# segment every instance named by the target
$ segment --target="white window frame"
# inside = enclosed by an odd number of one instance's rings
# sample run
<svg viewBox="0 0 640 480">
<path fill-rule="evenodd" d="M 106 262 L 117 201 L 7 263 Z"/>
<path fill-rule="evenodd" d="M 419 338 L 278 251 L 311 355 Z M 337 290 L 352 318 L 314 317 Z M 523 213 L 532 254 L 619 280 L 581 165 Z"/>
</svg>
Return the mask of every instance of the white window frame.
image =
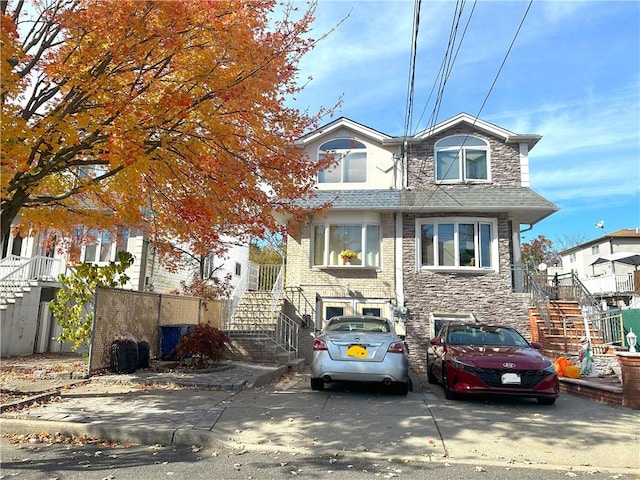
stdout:
<svg viewBox="0 0 640 480">
<path fill-rule="evenodd" d="M 311 236 L 310 263 L 313 268 L 357 268 L 380 269 L 382 265 L 382 227 L 379 223 L 369 222 L 358 223 L 350 222 L 328 222 L 326 223 L 314 223 L 311 230 L 312 234 Z M 331 250 L 330 249 L 330 235 L 331 227 L 360 227 L 360 232 L 361 250 L 357 261 L 352 264 L 348 265 L 340 263 L 330 263 Z M 378 229 L 378 237 L 377 239 L 378 247 L 377 264 L 367 264 L 367 259 L 363 252 L 368 252 L 367 237 L 367 231 L 369 227 L 374 227 Z M 316 227 L 324 227 L 323 244 L 323 259 L 321 264 L 315 264 L 316 243 Z M 341 262 L 337 257 L 336 262 Z"/>
<path fill-rule="evenodd" d="M 365 144 L 356 138 L 335 138 L 322 143 L 319 147 L 317 157 L 320 161 L 324 156 L 333 155 L 334 157 L 334 163 L 322 172 L 319 173 L 317 179 L 318 184 L 337 184 L 366 183 L 367 179 L 368 150 Z M 345 181 L 345 164 L 344 160 L 350 153 L 359 153 L 364 152 L 364 179 L 356 181 Z M 344 141 L 356 142 L 363 146 L 358 148 L 338 149 L 323 149 L 324 146 L 335 141 Z M 340 173 L 340 180 L 336 182 L 321 180 L 322 173 L 335 169 L 339 169 Z"/>
<path fill-rule="evenodd" d="M 445 137 L 437 141 L 434 146 L 434 166 L 435 182 L 444 184 L 451 183 L 487 183 L 491 182 L 491 168 L 490 147 L 488 142 L 483 138 L 473 135 L 456 134 Z M 480 150 L 485 152 L 487 177 L 486 179 L 467 178 L 467 164 L 466 159 L 467 151 L 476 151 Z M 438 168 L 438 152 L 457 152 L 457 160 L 459 173 L 458 178 L 452 179 L 440 179 Z M 444 141 L 454 137 L 463 137 L 466 139 L 460 142 L 460 145 L 454 145 L 446 147 L 437 146 Z M 484 144 L 483 146 L 475 145 L 463 145 L 468 139 L 472 140 L 476 140 Z"/>
<path fill-rule="evenodd" d="M 131 230 L 126 227 L 122 227 L 122 233 L 126 231 L 126 235 L 115 235 L 105 230 L 82 229 L 82 235 L 93 235 L 96 242 L 88 243 L 83 242 L 81 249 L 80 256 L 81 261 L 100 265 L 104 265 L 116 261 L 118 252 L 127 250 L 126 241 L 131 237 Z M 110 241 L 105 244 L 109 250 L 109 258 L 105 260 L 101 260 L 103 243 L 102 242 L 105 234 L 110 236 Z M 87 259 L 87 250 L 95 245 L 94 259 Z M 125 237 L 125 244 L 121 246 L 117 244 L 121 237 Z"/>
<path fill-rule="evenodd" d="M 416 258 L 416 267 L 417 271 L 423 270 L 434 271 L 473 272 L 480 273 L 493 273 L 499 271 L 498 223 L 496 219 L 484 217 L 427 217 L 416 219 L 415 224 Z M 422 225 L 427 224 L 454 224 L 454 249 L 455 265 L 439 265 L 438 236 L 437 231 L 434 235 L 434 265 L 422 265 Z M 474 230 L 474 241 L 475 265 L 471 266 L 467 265 L 460 265 L 459 252 L 459 224 L 473 224 L 477 227 Z M 479 226 L 482 224 L 489 224 L 491 229 L 490 252 L 491 265 L 487 267 L 483 267 L 479 265 L 479 258 L 481 254 L 479 234 Z"/>
</svg>

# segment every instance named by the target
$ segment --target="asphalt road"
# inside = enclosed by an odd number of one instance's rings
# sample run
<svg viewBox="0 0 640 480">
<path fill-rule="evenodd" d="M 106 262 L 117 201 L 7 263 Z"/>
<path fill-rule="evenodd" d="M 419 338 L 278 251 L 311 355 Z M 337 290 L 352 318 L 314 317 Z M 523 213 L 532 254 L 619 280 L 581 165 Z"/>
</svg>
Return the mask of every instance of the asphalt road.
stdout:
<svg viewBox="0 0 640 480">
<path fill-rule="evenodd" d="M 359 480 L 393 479 L 422 480 L 431 478 L 441 480 L 466 479 L 534 480 L 566 480 L 570 478 L 596 480 L 638 480 L 636 476 L 598 472 L 596 468 L 589 472 L 566 469 L 545 469 L 538 466 L 527 468 L 450 462 L 390 461 L 383 458 L 371 459 L 339 454 L 314 456 L 274 452 L 250 452 L 221 449 L 201 449 L 194 447 L 156 447 L 119 445 L 111 446 L 102 445 L 44 444 L 27 442 L 13 444 L 3 437 L 0 441 L 1 478 L 40 480 L 153 480 L 164 478 L 199 480 L 219 479 L 224 480 L 249 480 L 301 478 L 314 479 Z"/>
</svg>

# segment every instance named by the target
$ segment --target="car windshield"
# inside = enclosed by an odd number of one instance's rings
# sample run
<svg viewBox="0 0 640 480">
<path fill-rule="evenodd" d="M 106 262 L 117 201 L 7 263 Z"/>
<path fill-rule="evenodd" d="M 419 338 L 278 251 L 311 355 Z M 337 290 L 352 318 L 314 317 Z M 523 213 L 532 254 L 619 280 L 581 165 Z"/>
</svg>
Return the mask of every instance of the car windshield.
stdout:
<svg viewBox="0 0 640 480">
<path fill-rule="evenodd" d="M 373 333 L 390 333 L 389 323 L 383 319 L 345 318 L 340 319 L 332 319 L 325 330 L 333 332 L 338 331 L 351 331 Z"/>
<path fill-rule="evenodd" d="M 507 346 L 528 346 L 528 342 L 515 330 L 509 328 L 478 326 L 462 326 L 453 328 L 448 331 L 446 342 L 451 345 L 470 345 L 475 346 L 484 345 Z"/>
</svg>

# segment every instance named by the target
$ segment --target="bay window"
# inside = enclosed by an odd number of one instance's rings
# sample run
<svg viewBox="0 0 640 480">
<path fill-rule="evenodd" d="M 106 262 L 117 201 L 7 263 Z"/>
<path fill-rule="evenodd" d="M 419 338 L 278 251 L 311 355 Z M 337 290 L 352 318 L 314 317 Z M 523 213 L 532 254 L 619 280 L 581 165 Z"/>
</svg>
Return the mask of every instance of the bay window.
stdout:
<svg viewBox="0 0 640 480">
<path fill-rule="evenodd" d="M 436 269 L 497 269 L 497 225 L 495 221 L 488 219 L 460 218 L 434 218 L 432 219 L 420 219 L 416 221 L 417 240 L 419 268 Z"/>
<path fill-rule="evenodd" d="M 376 224 L 319 224 L 314 226 L 313 235 L 313 250 L 312 257 L 314 266 L 343 266 L 380 267 L 380 227 Z M 353 258 L 343 257 L 342 253 L 350 251 L 357 255 Z"/>
</svg>

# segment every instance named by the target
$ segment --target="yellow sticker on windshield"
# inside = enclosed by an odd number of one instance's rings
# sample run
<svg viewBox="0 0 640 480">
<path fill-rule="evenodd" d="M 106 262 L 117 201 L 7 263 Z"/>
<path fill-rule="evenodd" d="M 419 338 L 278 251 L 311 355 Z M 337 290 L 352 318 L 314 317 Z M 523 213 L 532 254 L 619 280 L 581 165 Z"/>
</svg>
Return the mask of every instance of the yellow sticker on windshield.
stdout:
<svg viewBox="0 0 640 480">
<path fill-rule="evenodd" d="M 347 356 L 351 356 L 361 358 L 366 358 L 367 356 L 367 349 L 359 345 L 351 345 L 353 346 L 349 347 L 346 353 Z"/>
</svg>

